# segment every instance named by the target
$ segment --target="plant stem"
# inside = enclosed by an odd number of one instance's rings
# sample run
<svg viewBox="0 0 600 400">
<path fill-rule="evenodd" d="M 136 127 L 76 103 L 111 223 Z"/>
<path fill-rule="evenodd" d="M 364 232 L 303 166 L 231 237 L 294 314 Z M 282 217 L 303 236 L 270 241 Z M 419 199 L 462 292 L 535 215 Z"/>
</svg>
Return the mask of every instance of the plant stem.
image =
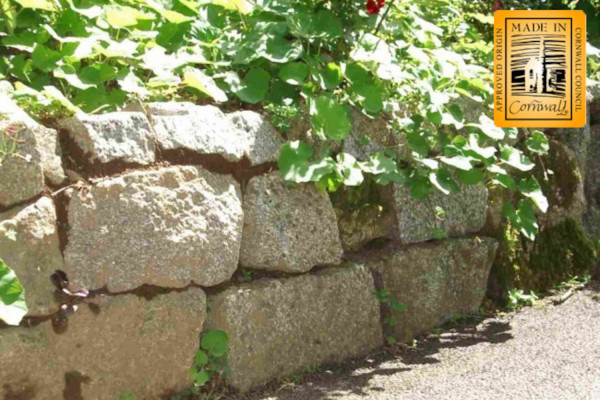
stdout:
<svg viewBox="0 0 600 400">
<path fill-rule="evenodd" d="M 377 25 L 374 34 L 376 35 L 379 31 L 381 27 L 383 22 L 387 16 L 393 4 L 393 0 L 389 2 L 389 4 Z"/>
</svg>

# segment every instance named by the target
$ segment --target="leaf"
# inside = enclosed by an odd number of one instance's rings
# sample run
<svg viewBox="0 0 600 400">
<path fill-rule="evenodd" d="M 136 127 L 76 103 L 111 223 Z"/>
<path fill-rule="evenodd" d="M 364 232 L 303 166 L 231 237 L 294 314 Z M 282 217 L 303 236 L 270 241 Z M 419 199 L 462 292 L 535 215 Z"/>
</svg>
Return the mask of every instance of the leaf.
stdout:
<svg viewBox="0 0 600 400">
<path fill-rule="evenodd" d="M 224 91 L 219 88 L 214 81 L 213 78 L 205 74 L 202 70 L 191 68 L 184 71 L 183 83 L 198 90 L 204 94 L 211 97 L 218 102 L 226 102 L 228 99 Z"/>
<path fill-rule="evenodd" d="M 45 46 L 40 44 L 36 44 L 32 53 L 31 58 L 34 66 L 44 72 L 50 72 L 55 68 L 57 63 L 62 57 L 61 53 L 50 49 Z"/>
<path fill-rule="evenodd" d="M 485 135 L 493 139 L 498 140 L 502 140 L 505 136 L 505 132 L 502 128 L 496 127 L 492 119 L 483 114 L 479 118 L 479 123 L 470 123 L 465 126 L 475 128 L 481 131 Z"/>
<path fill-rule="evenodd" d="M 278 76 L 285 82 L 292 85 L 300 85 L 304 84 L 309 73 L 309 67 L 306 63 L 299 62 L 285 64 L 280 70 Z"/>
<path fill-rule="evenodd" d="M 111 66 L 104 63 L 96 63 L 82 68 L 79 74 L 80 78 L 85 82 L 96 85 L 107 81 L 115 79 L 118 71 L 116 67 Z"/>
<path fill-rule="evenodd" d="M 269 36 L 266 41 L 266 45 L 262 51 L 257 52 L 258 55 L 274 63 L 286 63 L 298 59 L 302 53 L 302 44 L 298 41 L 289 41 L 280 36 L 270 35 Z"/>
<path fill-rule="evenodd" d="M 250 70 L 241 82 L 238 91 L 236 91 L 236 95 L 243 101 L 251 104 L 255 104 L 263 100 L 269 87 L 270 75 L 267 71 L 261 68 L 255 68 Z"/>
<path fill-rule="evenodd" d="M 407 182 L 407 177 L 404 171 L 399 170 L 396 161 L 380 153 L 372 153 L 366 162 L 359 162 L 359 165 L 363 172 L 375 175 L 374 179 L 376 183 L 386 185 L 392 182 L 402 184 Z"/>
<path fill-rule="evenodd" d="M 194 385 L 198 386 L 202 386 L 206 384 L 210 379 L 210 375 L 208 371 L 207 371 L 203 369 L 201 370 L 192 371 L 191 376 L 194 382 Z"/>
<path fill-rule="evenodd" d="M 347 153 L 339 153 L 336 158 L 338 162 L 337 167 L 337 171 L 341 176 L 343 184 L 347 186 L 357 186 L 361 184 L 364 180 L 361 168 L 357 162 L 356 158 L 351 155 Z"/>
<path fill-rule="evenodd" d="M 202 366 L 208 363 L 209 359 L 208 354 L 204 351 L 200 349 L 198 349 L 195 354 L 194 361 L 197 366 Z"/>
<path fill-rule="evenodd" d="M 526 145 L 528 150 L 534 153 L 542 155 L 547 154 L 549 150 L 549 142 L 547 138 L 543 132 L 537 130 L 532 132 L 530 137 L 526 141 Z"/>
<path fill-rule="evenodd" d="M 456 156 L 454 157 L 442 157 L 440 158 L 441 162 L 454 167 L 461 170 L 466 171 L 470 171 L 473 167 L 471 163 L 469 158 L 462 156 Z"/>
<path fill-rule="evenodd" d="M 535 165 L 519 150 L 513 147 L 509 146 L 502 146 L 500 153 L 501 160 L 505 163 L 519 170 L 524 172 L 529 171 L 534 168 Z"/>
<path fill-rule="evenodd" d="M 150 93 L 146 88 L 144 83 L 131 71 L 122 79 L 118 79 L 117 81 L 122 90 L 126 92 L 135 94 L 141 98 L 147 97 Z"/>
<path fill-rule="evenodd" d="M 375 85 L 361 83 L 357 85 L 353 84 L 352 88 L 353 88 L 355 92 L 363 98 L 361 103 L 365 111 L 371 114 L 375 114 L 379 112 L 383 109 L 383 94 L 381 89 Z"/>
<path fill-rule="evenodd" d="M 309 159 L 313 156 L 313 149 L 306 143 L 299 140 L 295 140 L 287 143 L 282 147 L 278 161 L 278 166 L 285 180 L 290 180 L 295 181 L 296 172 L 295 170 L 299 168 L 301 164 L 305 163 L 307 164 Z"/>
<path fill-rule="evenodd" d="M 13 0 L 17 3 L 23 7 L 23 8 L 36 9 L 44 10 L 49 11 L 54 11 L 55 7 L 53 3 L 47 0 Z"/>
<path fill-rule="evenodd" d="M 110 6 L 105 8 L 105 18 L 107 23 L 114 28 L 122 28 L 137 25 L 139 20 L 153 20 L 157 18 L 154 15 L 140 11 L 131 7 L 117 5 L 119 6 Z"/>
<path fill-rule="evenodd" d="M 9 325 L 17 326 L 28 311 L 25 299 L 25 291 L 13 270 L 11 269 L 0 259 L 0 319 Z"/>
<path fill-rule="evenodd" d="M 224 331 L 218 330 L 212 330 L 210 331 L 206 331 L 202 337 L 200 344 L 202 348 L 206 350 L 208 353 L 218 357 L 224 355 L 228 351 L 229 345 L 229 340 L 228 336 Z"/>
<path fill-rule="evenodd" d="M 503 206 L 503 213 L 520 232 L 524 236 L 528 239 L 534 241 L 538 231 L 538 225 L 533 208 L 530 201 L 528 199 L 524 199 L 519 202 L 519 208 L 515 209 L 511 203 L 505 203 Z"/>
<path fill-rule="evenodd" d="M 432 186 L 430 180 L 426 177 L 420 175 L 415 177 L 409 182 L 410 192 L 411 197 L 415 199 L 420 200 L 426 198 L 432 190 Z"/>
<path fill-rule="evenodd" d="M 527 179 L 522 179 L 519 181 L 518 188 L 521 193 L 526 197 L 530 198 L 538 208 L 545 214 L 549 205 L 547 199 L 543 193 L 539 184 L 535 178 L 532 177 Z"/>
<path fill-rule="evenodd" d="M 351 128 L 351 124 L 346 107 L 337 102 L 334 98 L 326 95 L 322 95 L 311 101 L 310 108 L 311 122 L 316 134 L 323 139 L 327 138 L 338 141 L 344 140 L 349 135 Z"/>
<path fill-rule="evenodd" d="M 333 173 L 336 168 L 336 164 L 330 156 L 319 160 L 309 161 L 313 154 L 313 150 L 309 145 L 302 141 L 293 141 L 287 143 L 282 147 L 278 161 L 278 165 L 284 179 L 298 183 L 311 182 L 317 182 L 327 175 Z"/>
<path fill-rule="evenodd" d="M 247 14 L 252 12 L 253 8 L 252 4 L 245 0 L 210 0 L 210 3 L 221 6 L 226 9 L 238 12 L 242 14 Z"/>
<path fill-rule="evenodd" d="M 428 155 L 429 149 L 426 139 L 417 131 L 409 131 L 406 136 L 409 145 L 411 149 L 419 154 L 420 156 L 425 157 Z"/>
<path fill-rule="evenodd" d="M 342 69 L 336 63 L 331 62 L 322 68 L 317 72 L 317 79 L 322 89 L 327 90 L 332 90 L 338 86 L 342 82 L 343 78 Z"/>
<path fill-rule="evenodd" d="M 458 176 L 461 181 L 465 184 L 470 185 L 475 185 L 483 181 L 484 177 L 484 173 L 482 169 L 478 168 L 474 168 L 468 171 L 464 170 L 458 171 Z"/>
<path fill-rule="evenodd" d="M 68 64 L 66 64 L 54 70 L 54 77 L 66 80 L 70 85 L 76 88 L 84 90 L 88 88 L 94 87 L 96 86 L 92 84 L 88 84 L 84 83 L 76 73 L 76 71 L 74 67 Z"/>
<path fill-rule="evenodd" d="M 446 195 L 453 193 L 458 192 L 460 189 L 448 171 L 444 169 L 439 170 L 434 172 L 429 173 L 429 179 L 432 184 L 439 190 Z"/>
</svg>

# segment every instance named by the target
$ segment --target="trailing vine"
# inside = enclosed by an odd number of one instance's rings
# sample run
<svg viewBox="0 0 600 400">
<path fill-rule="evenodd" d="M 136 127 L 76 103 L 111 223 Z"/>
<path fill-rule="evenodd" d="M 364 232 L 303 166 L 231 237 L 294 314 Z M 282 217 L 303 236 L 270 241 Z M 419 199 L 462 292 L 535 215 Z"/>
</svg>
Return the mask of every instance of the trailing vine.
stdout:
<svg viewBox="0 0 600 400">
<path fill-rule="evenodd" d="M 545 212 L 548 206 L 540 185 L 531 172 L 536 158 L 548 151 L 548 141 L 543 133 L 496 128 L 489 116 L 492 102 L 492 79 L 491 6 L 459 0 L 417 1 L 351 0 L 309 1 L 291 0 L 0 0 L 0 55 L 0 85 L 39 119 L 53 119 L 81 111 L 93 113 L 116 110 L 135 98 L 145 101 L 176 100 L 222 103 L 227 107 L 263 107 L 282 131 L 290 130 L 295 120 L 308 115 L 312 139 L 291 140 L 282 148 L 278 165 L 285 179 L 296 182 L 314 182 L 319 188 L 334 191 L 342 185 L 355 186 L 370 178 L 380 184 L 394 183 L 409 186 L 412 197 L 424 198 L 434 189 L 448 194 L 460 190 L 461 185 L 486 184 L 520 192 L 518 203 L 505 205 L 505 214 L 524 236 L 533 239 L 538 230 L 535 213 Z M 393 147 L 359 157 L 340 150 L 339 143 L 351 137 L 364 145 L 370 141 L 370 132 L 353 132 L 351 115 L 353 108 L 370 118 L 386 118 L 402 148 Z"/>
</svg>

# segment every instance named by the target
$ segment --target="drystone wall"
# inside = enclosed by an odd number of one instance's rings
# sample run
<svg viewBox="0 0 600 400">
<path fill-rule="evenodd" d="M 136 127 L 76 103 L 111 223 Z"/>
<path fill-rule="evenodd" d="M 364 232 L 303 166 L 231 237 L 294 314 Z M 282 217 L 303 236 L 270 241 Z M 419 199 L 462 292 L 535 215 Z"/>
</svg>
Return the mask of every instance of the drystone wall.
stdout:
<svg viewBox="0 0 600 400">
<path fill-rule="evenodd" d="M 436 195 L 416 203 L 402 186 L 364 187 L 358 195 L 375 197 L 377 206 L 355 207 L 351 188 L 330 196 L 311 185 L 293 185 L 282 181 L 275 163 L 284 139 L 261 114 L 249 110 L 225 114 L 215 107 L 180 103 L 137 104 L 117 113 L 76 116 L 60 122 L 54 129 L 40 126 L 7 98 L 0 98 L 0 128 L 4 140 L 16 140 L 17 150 L 0 163 L 0 257 L 16 272 L 26 290 L 29 314 L 19 327 L 0 326 L 0 399 L 116 399 L 120 393 L 133 393 L 140 399 L 168 398 L 190 384 L 188 373 L 203 330 L 222 329 L 230 336 L 228 383 L 242 392 L 304 368 L 364 355 L 383 345 L 386 334 L 406 342 L 458 313 L 476 312 L 486 292 L 488 277 L 499 243 L 481 233 L 499 216 L 484 185 L 470 186 L 451 196 Z M 391 134 L 384 120 L 356 115 L 349 150 L 362 130 L 385 140 Z M 58 290 L 50 277 L 58 269 L 66 274 L 70 291 L 89 290 L 89 298 L 77 301 L 77 310 L 63 304 L 73 301 Z M 375 295 L 384 288 L 389 297 L 407 305 L 406 311 L 397 311 Z M 582 188 L 583 202 L 573 213 L 590 213 Z M 593 164 L 599 159 L 591 155 L 580 162 Z"/>
</svg>

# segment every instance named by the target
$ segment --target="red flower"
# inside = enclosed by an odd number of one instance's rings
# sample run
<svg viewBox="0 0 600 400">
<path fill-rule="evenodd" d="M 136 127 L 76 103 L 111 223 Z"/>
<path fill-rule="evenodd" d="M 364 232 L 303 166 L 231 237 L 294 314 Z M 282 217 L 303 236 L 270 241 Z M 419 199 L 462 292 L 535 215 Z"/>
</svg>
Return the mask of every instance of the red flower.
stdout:
<svg viewBox="0 0 600 400">
<path fill-rule="evenodd" d="M 385 0 L 367 0 L 366 7 L 367 12 L 370 14 L 378 14 L 381 9 L 382 8 L 383 8 L 385 4 Z"/>
<path fill-rule="evenodd" d="M 503 5 L 501 1 L 499 0 L 495 0 L 493 6 L 493 10 L 494 12 L 502 9 L 503 7 Z"/>
</svg>

